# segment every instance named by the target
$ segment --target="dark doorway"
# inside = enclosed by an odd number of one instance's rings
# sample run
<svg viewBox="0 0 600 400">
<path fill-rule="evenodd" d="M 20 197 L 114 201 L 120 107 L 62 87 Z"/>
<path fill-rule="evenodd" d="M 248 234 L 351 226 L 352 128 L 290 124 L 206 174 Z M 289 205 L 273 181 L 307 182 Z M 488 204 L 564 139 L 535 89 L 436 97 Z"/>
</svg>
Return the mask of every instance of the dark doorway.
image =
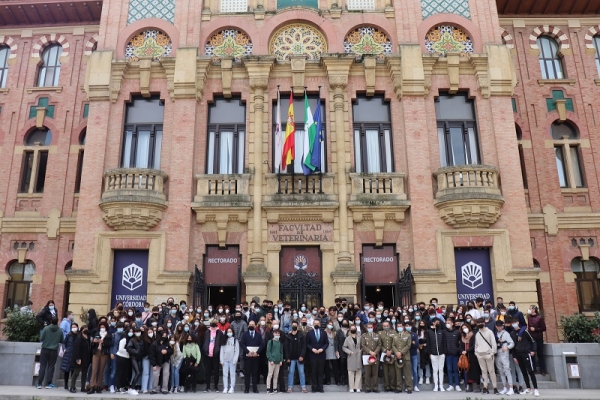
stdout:
<svg viewBox="0 0 600 400">
<path fill-rule="evenodd" d="M 381 301 L 384 303 L 385 307 L 392 307 L 396 306 L 396 289 L 395 285 L 365 285 L 365 290 L 364 297 L 365 303 L 369 303 L 376 304 Z"/>
<path fill-rule="evenodd" d="M 216 307 L 220 304 L 229 306 L 231 310 L 235 310 L 235 304 L 237 304 L 238 286 L 207 286 L 208 294 L 208 305 L 212 305 L 214 310 L 216 310 Z"/>
</svg>

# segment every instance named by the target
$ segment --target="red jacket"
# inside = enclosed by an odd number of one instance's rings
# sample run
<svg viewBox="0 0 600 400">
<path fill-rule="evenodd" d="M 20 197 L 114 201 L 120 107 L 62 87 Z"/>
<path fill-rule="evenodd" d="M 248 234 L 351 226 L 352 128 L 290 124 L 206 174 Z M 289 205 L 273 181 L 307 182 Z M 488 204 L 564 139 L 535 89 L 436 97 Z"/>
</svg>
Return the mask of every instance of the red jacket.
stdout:
<svg viewBox="0 0 600 400">
<path fill-rule="evenodd" d="M 541 315 L 538 314 L 534 316 L 529 315 L 528 320 L 528 330 L 534 340 L 539 340 L 543 339 L 543 334 L 546 330 L 546 325 L 544 319 Z M 532 332 L 531 328 L 535 328 Z"/>
<path fill-rule="evenodd" d="M 218 329 L 219 328 L 224 334 L 229 327 L 230 327 L 230 323 L 228 322 L 223 323 L 225 324 L 221 324 L 220 321 L 217 325 Z"/>
</svg>

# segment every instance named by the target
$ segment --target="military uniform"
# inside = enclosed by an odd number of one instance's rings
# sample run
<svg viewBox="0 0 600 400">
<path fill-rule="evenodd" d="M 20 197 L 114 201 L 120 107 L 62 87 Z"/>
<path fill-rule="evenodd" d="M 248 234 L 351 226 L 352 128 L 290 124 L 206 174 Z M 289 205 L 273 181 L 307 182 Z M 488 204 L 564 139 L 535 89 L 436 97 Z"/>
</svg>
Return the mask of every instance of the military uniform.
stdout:
<svg viewBox="0 0 600 400">
<path fill-rule="evenodd" d="M 397 362 L 395 363 L 396 375 L 397 390 L 402 392 L 402 384 L 403 382 L 402 377 L 403 373 L 407 391 L 412 391 L 413 385 L 410 351 L 412 338 L 410 332 L 405 331 L 397 334 L 393 342 L 393 353 L 402 353 L 403 366 L 399 367 Z"/>
<path fill-rule="evenodd" d="M 393 391 L 396 386 L 396 373 L 394 363 L 389 363 L 384 361 L 383 363 L 384 385 L 384 389 L 386 392 Z M 392 347 L 394 339 L 398 334 L 398 333 L 392 330 L 386 331 L 384 330 L 380 332 L 380 342 L 381 352 L 386 354 L 389 350 L 393 355 Z M 395 356 L 391 357 L 395 360 Z"/>
<path fill-rule="evenodd" d="M 365 372 L 365 388 L 366 392 L 374 391 L 378 391 L 378 372 L 380 352 L 380 334 L 376 333 L 364 333 L 361 335 L 362 353 L 364 355 L 370 355 L 371 352 L 375 353 L 375 363 L 364 366 Z"/>
</svg>

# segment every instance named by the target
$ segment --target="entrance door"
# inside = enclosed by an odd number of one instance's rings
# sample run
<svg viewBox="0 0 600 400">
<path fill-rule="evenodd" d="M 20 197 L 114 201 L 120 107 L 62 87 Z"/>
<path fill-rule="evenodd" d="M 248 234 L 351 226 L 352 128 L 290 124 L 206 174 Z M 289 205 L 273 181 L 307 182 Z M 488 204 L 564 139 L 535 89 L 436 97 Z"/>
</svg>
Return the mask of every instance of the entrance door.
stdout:
<svg viewBox="0 0 600 400">
<path fill-rule="evenodd" d="M 206 247 L 206 253 L 203 260 L 203 282 L 196 287 L 198 291 L 205 290 L 205 296 L 199 294 L 199 298 L 203 298 L 200 305 L 205 308 L 209 305 L 213 305 L 213 310 L 217 304 L 229 305 L 231 309 L 235 309 L 234 305 L 240 302 L 240 279 L 241 257 L 238 246 L 228 246 L 223 248 L 212 245 Z"/>
<path fill-rule="evenodd" d="M 363 286 L 363 303 L 371 303 L 375 304 L 380 301 L 384 303 L 386 307 L 395 307 L 398 303 L 397 283 L 398 279 L 398 255 L 395 250 L 395 245 L 385 245 L 377 247 L 373 245 L 363 245 L 363 251 L 361 255 L 362 282 Z"/>
<path fill-rule="evenodd" d="M 207 305 L 212 305 L 214 310 L 216 310 L 217 306 L 221 304 L 229 306 L 231 310 L 235 310 L 235 306 L 238 302 L 237 286 L 207 286 L 208 298 Z"/>
<path fill-rule="evenodd" d="M 292 308 L 299 308 L 302 303 L 306 303 L 307 307 L 309 308 L 322 306 L 322 293 L 323 289 L 321 273 L 322 266 L 321 261 L 321 253 L 319 247 L 283 247 L 280 253 L 280 298 L 285 302 L 289 302 Z"/>
<path fill-rule="evenodd" d="M 395 285 L 366 285 L 365 288 L 365 296 L 364 294 L 365 303 L 371 303 L 376 304 L 381 301 L 388 307 L 395 306 L 397 296 L 396 293 L 396 289 Z"/>
</svg>

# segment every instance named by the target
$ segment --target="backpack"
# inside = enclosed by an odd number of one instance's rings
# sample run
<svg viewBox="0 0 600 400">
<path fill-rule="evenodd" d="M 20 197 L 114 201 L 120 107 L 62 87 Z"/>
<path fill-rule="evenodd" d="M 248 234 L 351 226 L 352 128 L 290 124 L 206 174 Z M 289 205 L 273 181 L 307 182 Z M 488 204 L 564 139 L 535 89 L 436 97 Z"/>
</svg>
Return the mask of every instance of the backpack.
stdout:
<svg viewBox="0 0 600 400">
<path fill-rule="evenodd" d="M 461 354 L 459 358 L 457 366 L 459 371 L 460 372 L 465 372 L 469 370 L 470 364 L 468 356 Z"/>
</svg>

